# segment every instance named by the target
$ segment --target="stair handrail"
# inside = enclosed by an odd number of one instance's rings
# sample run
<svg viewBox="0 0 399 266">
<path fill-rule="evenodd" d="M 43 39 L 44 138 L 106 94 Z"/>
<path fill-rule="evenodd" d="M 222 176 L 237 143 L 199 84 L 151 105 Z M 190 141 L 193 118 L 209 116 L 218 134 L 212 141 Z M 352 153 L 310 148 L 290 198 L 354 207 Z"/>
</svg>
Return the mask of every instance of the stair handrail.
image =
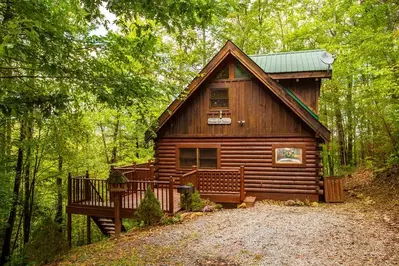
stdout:
<svg viewBox="0 0 399 266">
<path fill-rule="evenodd" d="M 186 185 L 190 183 L 196 188 L 198 188 L 197 175 L 198 169 L 196 165 L 192 166 L 192 170 L 189 172 L 181 175 L 180 181 L 180 185 Z"/>
</svg>

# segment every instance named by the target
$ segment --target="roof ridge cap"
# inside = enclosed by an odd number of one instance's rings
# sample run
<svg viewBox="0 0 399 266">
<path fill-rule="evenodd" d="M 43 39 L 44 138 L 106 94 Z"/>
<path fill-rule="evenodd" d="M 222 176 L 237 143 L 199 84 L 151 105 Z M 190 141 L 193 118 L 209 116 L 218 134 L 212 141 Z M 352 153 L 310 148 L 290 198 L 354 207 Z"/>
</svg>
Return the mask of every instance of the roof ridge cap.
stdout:
<svg viewBox="0 0 399 266">
<path fill-rule="evenodd" d="M 324 49 L 315 49 L 311 50 L 304 50 L 296 51 L 280 52 L 264 54 L 260 54 L 248 55 L 250 57 L 267 56 L 271 56 L 285 54 L 292 54 L 305 53 L 314 52 L 323 51 L 327 51 Z"/>
</svg>

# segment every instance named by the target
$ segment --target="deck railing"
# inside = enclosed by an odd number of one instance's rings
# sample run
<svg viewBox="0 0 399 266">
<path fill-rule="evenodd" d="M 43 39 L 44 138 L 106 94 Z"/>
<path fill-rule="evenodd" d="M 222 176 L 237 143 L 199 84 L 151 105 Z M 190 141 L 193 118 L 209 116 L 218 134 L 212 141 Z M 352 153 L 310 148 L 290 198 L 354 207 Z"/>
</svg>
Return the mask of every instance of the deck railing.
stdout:
<svg viewBox="0 0 399 266">
<path fill-rule="evenodd" d="M 103 208 L 109 208 L 114 207 L 113 196 L 111 192 L 109 191 L 106 180 L 102 179 L 90 178 L 87 172 L 86 176 L 81 176 L 73 177 L 69 174 L 68 179 L 68 205 L 73 206 L 79 206 Z M 156 197 L 159 201 L 162 209 L 167 212 L 173 213 L 174 209 L 174 183 L 172 178 L 168 181 L 142 180 L 128 180 L 127 185 L 127 190 L 122 198 L 122 210 L 136 210 L 144 196 L 148 186 L 151 186 Z"/>
<path fill-rule="evenodd" d="M 245 198 L 244 183 L 244 168 L 243 166 L 238 169 L 198 169 L 194 166 L 192 171 L 182 175 L 180 182 L 181 185 L 185 185 L 189 183 L 193 184 L 200 194 L 208 194 L 210 193 L 222 195 L 225 194 L 230 194 L 234 193 L 239 194 L 239 198 L 242 202 Z"/>
</svg>

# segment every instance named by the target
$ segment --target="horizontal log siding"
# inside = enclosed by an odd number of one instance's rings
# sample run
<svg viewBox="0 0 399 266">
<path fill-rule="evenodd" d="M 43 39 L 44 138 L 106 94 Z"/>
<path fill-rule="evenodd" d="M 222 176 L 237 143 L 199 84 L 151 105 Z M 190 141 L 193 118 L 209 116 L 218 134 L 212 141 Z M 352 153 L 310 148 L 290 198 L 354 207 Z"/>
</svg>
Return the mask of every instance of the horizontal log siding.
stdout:
<svg viewBox="0 0 399 266">
<path fill-rule="evenodd" d="M 185 171 L 176 170 L 176 144 L 215 144 L 220 145 L 220 154 L 221 168 L 237 168 L 244 164 L 245 168 L 245 189 L 248 195 L 255 194 L 259 198 L 259 194 L 276 193 L 277 189 L 279 193 L 286 194 L 299 195 L 304 194 L 317 196 L 318 180 L 318 155 L 316 139 L 312 138 L 284 137 L 273 137 L 269 138 L 212 138 L 214 139 L 166 138 L 157 140 L 155 149 L 156 159 L 156 172 L 158 180 L 167 180 L 171 177 L 178 178 L 184 173 L 189 172 L 190 168 Z M 272 144 L 285 143 L 306 144 L 306 167 L 300 167 L 296 168 L 290 167 L 285 168 L 272 166 Z"/>
</svg>

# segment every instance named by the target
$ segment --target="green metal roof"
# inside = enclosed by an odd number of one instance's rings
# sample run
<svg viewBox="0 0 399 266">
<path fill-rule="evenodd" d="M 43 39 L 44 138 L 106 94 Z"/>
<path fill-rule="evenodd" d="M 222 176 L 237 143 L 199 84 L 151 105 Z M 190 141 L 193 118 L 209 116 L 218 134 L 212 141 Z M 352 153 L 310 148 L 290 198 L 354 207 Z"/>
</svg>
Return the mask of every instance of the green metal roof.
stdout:
<svg viewBox="0 0 399 266">
<path fill-rule="evenodd" d="M 331 64 L 330 66 L 321 61 L 322 55 L 327 51 L 323 50 L 309 50 L 307 51 L 303 51 L 287 52 L 270 54 L 262 55 L 249 55 L 250 58 L 267 73 L 285 73 L 294 72 L 317 71 L 323 71 L 332 70 Z"/>
</svg>

